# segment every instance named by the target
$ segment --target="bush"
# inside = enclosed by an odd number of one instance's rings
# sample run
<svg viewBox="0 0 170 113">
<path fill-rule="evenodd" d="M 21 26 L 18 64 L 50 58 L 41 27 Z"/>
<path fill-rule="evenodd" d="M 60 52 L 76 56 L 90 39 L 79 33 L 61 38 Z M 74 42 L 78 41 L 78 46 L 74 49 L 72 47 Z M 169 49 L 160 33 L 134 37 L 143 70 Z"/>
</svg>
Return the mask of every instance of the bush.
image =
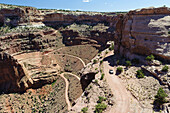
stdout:
<svg viewBox="0 0 170 113">
<path fill-rule="evenodd" d="M 144 74 L 142 70 L 137 70 L 137 75 L 136 73 L 137 78 L 144 78 Z"/>
<path fill-rule="evenodd" d="M 97 62 L 96 58 L 95 60 L 94 58 L 93 63 L 96 64 Z"/>
<path fill-rule="evenodd" d="M 166 65 L 162 68 L 163 73 L 164 72 L 168 72 L 169 67 Z"/>
<path fill-rule="evenodd" d="M 147 61 L 152 61 L 156 58 L 152 55 L 148 56 L 145 58 Z"/>
<path fill-rule="evenodd" d="M 126 66 L 131 66 L 131 64 L 132 66 L 131 61 L 126 61 Z"/>
<path fill-rule="evenodd" d="M 106 51 L 105 54 L 108 54 L 108 51 Z"/>
<path fill-rule="evenodd" d="M 95 107 L 95 112 L 98 113 L 102 113 L 104 109 L 105 110 L 107 107 L 107 105 L 103 103 L 98 103 Z"/>
<path fill-rule="evenodd" d="M 170 34 L 170 31 L 168 31 L 168 34 Z"/>
<path fill-rule="evenodd" d="M 123 73 L 123 68 L 121 67 L 117 67 L 117 71 L 121 73 L 122 71 Z"/>
<path fill-rule="evenodd" d="M 100 80 L 103 80 L 104 76 L 104 73 L 102 73 Z"/>
<path fill-rule="evenodd" d="M 101 103 L 103 103 L 101 102 L 106 101 L 106 98 L 101 96 L 97 97 L 100 99 L 96 102 Z"/>
<path fill-rule="evenodd" d="M 157 90 L 157 95 L 155 95 L 155 98 L 154 103 L 158 105 L 160 108 L 160 104 L 161 106 L 162 104 L 167 102 L 165 98 L 168 96 L 162 88 L 159 88 L 158 92 Z"/>
<path fill-rule="evenodd" d="M 100 63 L 101 65 L 103 62 L 103 60 L 101 60 Z"/>
<path fill-rule="evenodd" d="M 109 48 L 109 50 L 114 50 L 114 47 L 113 42 L 112 44 Z"/>
<path fill-rule="evenodd" d="M 88 109 L 89 108 L 85 107 L 80 110 L 84 113 L 87 113 Z"/>
</svg>

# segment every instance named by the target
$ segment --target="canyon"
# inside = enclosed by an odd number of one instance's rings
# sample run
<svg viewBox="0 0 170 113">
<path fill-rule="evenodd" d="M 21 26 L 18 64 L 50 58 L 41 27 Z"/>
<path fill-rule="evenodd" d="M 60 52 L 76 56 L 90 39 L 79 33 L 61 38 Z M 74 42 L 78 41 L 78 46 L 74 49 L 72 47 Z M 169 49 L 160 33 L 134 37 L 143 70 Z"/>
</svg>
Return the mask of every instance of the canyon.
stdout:
<svg viewBox="0 0 170 113">
<path fill-rule="evenodd" d="M 131 112 L 138 113 L 139 111 L 148 112 L 152 112 L 152 105 L 147 105 L 150 106 L 146 109 L 147 104 L 153 100 L 156 91 L 160 87 L 164 88 L 165 92 L 168 92 L 168 100 L 170 95 L 169 90 L 169 71 L 166 73 L 161 73 L 160 70 L 164 65 L 170 66 L 170 8 L 166 7 L 154 8 L 147 8 L 139 9 L 120 14 L 113 13 L 85 12 L 50 10 L 46 9 L 42 10 L 31 7 L 15 6 L 10 6 L 1 4 L 0 15 L 0 72 L 0 95 L 0 112 L 24 112 L 25 109 L 28 112 L 57 112 L 61 113 L 66 112 L 81 112 L 80 108 L 89 106 L 89 112 L 93 112 L 94 108 L 90 106 L 95 106 L 94 101 L 97 101 L 98 96 L 92 96 L 98 91 L 102 95 L 107 97 L 106 103 L 109 106 L 106 112 L 117 112 L 120 106 L 119 104 L 117 109 L 113 109 L 114 105 L 113 101 L 114 95 L 114 89 L 118 90 L 122 88 L 122 92 L 117 91 L 116 93 L 121 94 L 124 90 L 128 96 L 123 98 L 129 103 L 128 97 L 132 99 L 134 102 L 128 106 L 122 105 L 126 107 L 119 112 Z M 107 77 L 109 69 L 114 67 L 115 72 L 118 60 L 123 67 L 123 62 L 128 59 L 132 61 L 135 59 L 139 59 L 140 65 L 134 65 L 130 68 L 122 67 L 125 71 L 119 76 L 121 80 L 116 85 L 124 84 L 126 87 L 123 86 L 119 88 L 115 87 L 112 88 L 111 78 Z M 140 94 L 137 89 L 133 86 L 132 81 L 147 91 L 150 86 L 154 84 L 156 86 L 152 90 L 152 99 L 145 98 L 145 93 Z M 146 79 L 138 80 L 132 72 L 140 67 L 154 77 L 147 76 Z M 152 62 L 146 61 L 146 57 L 153 54 L 156 60 Z M 103 74 L 107 75 L 106 81 L 99 78 Z M 169 112 L 169 102 L 165 107 L 164 112 Z M 145 80 L 150 82 L 144 86 L 140 86 Z M 110 46 L 114 44 L 114 49 L 109 50 Z M 6 105 L 2 102 L 7 100 L 9 105 Z M 142 106 L 138 102 L 147 102 Z M 135 104 L 136 104 L 135 110 L 130 107 Z M 26 101 L 21 101 L 25 95 Z M 146 67 L 150 65 L 153 69 Z M 129 96 L 130 95 L 129 91 L 134 96 Z M 125 91 L 129 88 L 128 92 Z M 110 56 L 108 56 L 108 50 Z M 119 81 L 117 77 L 115 79 Z M 115 59 L 114 57 L 118 55 Z"/>
</svg>

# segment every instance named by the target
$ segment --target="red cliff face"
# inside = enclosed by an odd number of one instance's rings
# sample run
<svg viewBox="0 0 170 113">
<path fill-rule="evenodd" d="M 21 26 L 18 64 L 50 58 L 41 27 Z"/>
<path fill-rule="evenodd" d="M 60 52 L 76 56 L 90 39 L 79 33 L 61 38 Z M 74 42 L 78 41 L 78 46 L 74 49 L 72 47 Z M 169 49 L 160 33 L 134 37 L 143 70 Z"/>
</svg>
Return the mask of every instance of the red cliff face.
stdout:
<svg viewBox="0 0 170 113">
<path fill-rule="evenodd" d="M 43 16 L 41 14 L 36 8 L 29 7 L 25 7 L 23 8 L 7 9 L 1 9 L 0 12 L 0 22 L 2 26 L 2 24 L 16 26 L 23 23 L 39 22 L 43 20 Z"/>
<path fill-rule="evenodd" d="M 24 89 L 23 83 L 21 79 L 25 76 L 26 76 L 22 67 L 18 62 L 17 60 L 12 57 L 8 54 L 4 53 L 1 53 L 0 56 L 0 67 L 1 71 L 0 76 L 0 92 L 16 92 L 20 91 Z M 22 87 L 23 89 L 20 88 Z"/>
<path fill-rule="evenodd" d="M 116 33 L 115 37 L 117 41 L 116 42 L 116 46 L 115 50 L 120 52 L 121 54 L 126 56 L 132 59 L 133 58 L 139 55 L 144 55 L 144 56 L 148 55 L 153 54 L 158 57 L 163 59 L 166 60 L 170 61 L 170 33 L 169 35 L 170 27 L 170 9 L 165 7 L 160 7 L 162 8 L 153 8 L 143 9 L 131 11 L 126 15 L 124 17 L 120 18 L 116 26 Z"/>
</svg>

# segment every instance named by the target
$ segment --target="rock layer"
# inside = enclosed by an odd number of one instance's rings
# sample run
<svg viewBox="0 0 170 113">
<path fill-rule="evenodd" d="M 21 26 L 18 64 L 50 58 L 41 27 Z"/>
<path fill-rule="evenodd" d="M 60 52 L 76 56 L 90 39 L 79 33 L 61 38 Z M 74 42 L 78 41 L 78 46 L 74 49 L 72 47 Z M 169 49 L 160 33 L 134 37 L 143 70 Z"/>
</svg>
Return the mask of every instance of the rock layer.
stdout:
<svg viewBox="0 0 170 113">
<path fill-rule="evenodd" d="M 162 8 L 153 8 L 143 9 L 131 11 L 126 15 L 124 17 L 120 18 L 116 26 L 116 33 L 115 37 L 117 41 L 116 42 L 116 46 L 115 50 L 119 52 L 123 55 L 128 57 L 132 59 L 138 55 L 141 55 L 146 56 L 152 54 L 156 56 L 161 59 L 165 60 L 170 61 L 170 33 L 169 35 L 170 27 L 170 9 L 165 7 L 160 7 Z"/>
</svg>

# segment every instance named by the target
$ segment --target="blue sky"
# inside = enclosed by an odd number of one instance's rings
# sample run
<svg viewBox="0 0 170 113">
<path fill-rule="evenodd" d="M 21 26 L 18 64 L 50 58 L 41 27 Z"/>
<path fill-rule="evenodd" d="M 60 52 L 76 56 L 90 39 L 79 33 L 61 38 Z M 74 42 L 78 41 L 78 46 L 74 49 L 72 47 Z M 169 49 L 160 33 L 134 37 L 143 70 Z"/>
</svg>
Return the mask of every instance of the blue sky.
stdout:
<svg viewBox="0 0 170 113">
<path fill-rule="evenodd" d="M 110 12 L 117 11 L 126 11 L 130 10 L 135 9 L 146 7 L 154 6 L 155 7 L 159 7 L 165 5 L 169 7 L 170 7 L 170 0 L 0 0 L 0 3 L 10 4 L 19 5 L 23 5 L 30 6 L 38 8 L 58 9 L 67 9 L 76 10 L 93 11 L 106 11 Z"/>
</svg>

